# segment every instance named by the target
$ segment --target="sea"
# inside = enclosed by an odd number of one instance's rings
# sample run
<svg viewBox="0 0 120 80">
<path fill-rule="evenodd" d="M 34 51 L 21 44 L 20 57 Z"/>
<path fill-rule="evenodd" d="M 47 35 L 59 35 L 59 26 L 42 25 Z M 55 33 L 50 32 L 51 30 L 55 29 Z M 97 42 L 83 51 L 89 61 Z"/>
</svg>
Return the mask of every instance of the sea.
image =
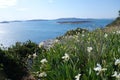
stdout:
<svg viewBox="0 0 120 80">
<path fill-rule="evenodd" d="M 55 39 L 56 37 L 64 35 L 66 32 L 66 31 L 78 28 L 83 28 L 91 31 L 96 29 L 99 28 L 103 28 L 107 25 L 113 21 L 113 19 L 76 19 L 77 21 L 81 20 L 82 21 L 87 21 L 89 22 L 77 23 L 58 23 L 61 21 L 74 21 L 76 20 L 68 19 L 57 19 L 55 20 L 34 20 L 18 21 L 4 22 L 0 22 L 0 44 L 1 44 L 5 47 L 9 47 L 13 45 L 17 42 L 24 42 L 30 40 L 38 44 L 43 41 L 45 41 L 51 39 Z"/>
</svg>

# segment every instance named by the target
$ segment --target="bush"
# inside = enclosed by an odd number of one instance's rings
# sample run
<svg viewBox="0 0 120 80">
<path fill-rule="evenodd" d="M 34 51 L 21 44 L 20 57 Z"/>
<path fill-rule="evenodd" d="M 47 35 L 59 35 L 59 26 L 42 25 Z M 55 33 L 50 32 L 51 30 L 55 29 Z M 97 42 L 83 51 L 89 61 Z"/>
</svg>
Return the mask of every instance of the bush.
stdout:
<svg viewBox="0 0 120 80">
<path fill-rule="evenodd" d="M 23 76 L 27 76 L 30 75 L 28 64 L 29 63 L 28 60 L 29 58 L 28 57 L 29 55 L 33 55 L 35 53 L 37 54 L 40 50 L 38 47 L 38 45 L 30 41 L 29 41 L 22 43 L 18 42 L 14 45 L 13 46 L 8 48 L 9 49 L 4 50 L 0 49 L 0 64 L 4 66 L 1 67 L 7 76 L 9 78 L 13 80 L 21 80 Z"/>
</svg>

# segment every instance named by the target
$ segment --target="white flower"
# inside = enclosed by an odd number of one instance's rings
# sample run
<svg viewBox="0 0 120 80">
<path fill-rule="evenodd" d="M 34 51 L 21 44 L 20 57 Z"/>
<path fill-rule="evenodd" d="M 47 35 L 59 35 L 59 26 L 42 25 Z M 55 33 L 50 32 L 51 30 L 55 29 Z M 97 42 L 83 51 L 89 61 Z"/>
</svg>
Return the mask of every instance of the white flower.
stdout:
<svg viewBox="0 0 120 80">
<path fill-rule="evenodd" d="M 105 36 L 105 38 L 109 35 L 105 33 L 104 38 Z"/>
<path fill-rule="evenodd" d="M 68 54 L 66 52 L 65 55 L 61 58 L 65 60 L 63 61 L 68 61 L 70 58 Z"/>
<path fill-rule="evenodd" d="M 43 58 L 40 62 L 43 64 L 47 63 L 48 62 L 46 58 L 44 60 Z"/>
<path fill-rule="evenodd" d="M 79 80 L 81 75 L 82 74 L 79 74 L 75 76 L 75 80 Z"/>
<path fill-rule="evenodd" d="M 120 34 L 120 31 L 116 31 L 117 34 Z"/>
<path fill-rule="evenodd" d="M 116 59 L 115 64 L 115 65 L 119 65 L 120 63 L 120 59 Z"/>
<path fill-rule="evenodd" d="M 43 72 L 38 75 L 40 77 L 46 77 L 47 76 L 46 72 Z"/>
<path fill-rule="evenodd" d="M 87 47 L 87 51 L 90 52 L 94 49 L 91 47 Z"/>
<path fill-rule="evenodd" d="M 86 35 L 82 34 L 82 38 L 83 37 Z"/>
<path fill-rule="evenodd" d="M 77 40 L 77 42 L 80 42 L 80 40 Z"/>
<path fill-rule="evenodd" d="M 28 58 L 31 58 L 31 55 L 28 55 Z"/>
<path fill-rule="evenodd" d="M 33 58 L 36 58 L 37 56 L 37 54 L 35 52 L 33 55 Z"/>
<path fill-rule="evenodd" d="M 86 32 L 84 31 L 83 29 L 82 33 Z"/>
<path fill-rule="evenodd" d="M 44 42 L 42 42 L 39 44 L 39 48 L 41 48 L 44 44 Z"/>
<path fill-rule="evenodd" d="M 59 42 L 59 40 L 57 39 L 55 39 L 54 42 L 55 43 Z"/>
<path fill-rule="evenodd" d="M 100 64 L 97 63 L 97 67 L 94 68 L 95 71 L 99 73 L 96 74 L 98 75 L 103 71 L 107 70 L 107 68 L 102 68 Z"/>
<path fill-rule="evenodd" d="M 116 32 L 113 32 L 114 35 Z"/>
<path fill-rule="evenodd" d="M 115 71 L 113 75 L 111 76 L 113 77 L 117 77 L 115 78 L 120 79 L 120 73 L 119 73 Z"/>
</svg>

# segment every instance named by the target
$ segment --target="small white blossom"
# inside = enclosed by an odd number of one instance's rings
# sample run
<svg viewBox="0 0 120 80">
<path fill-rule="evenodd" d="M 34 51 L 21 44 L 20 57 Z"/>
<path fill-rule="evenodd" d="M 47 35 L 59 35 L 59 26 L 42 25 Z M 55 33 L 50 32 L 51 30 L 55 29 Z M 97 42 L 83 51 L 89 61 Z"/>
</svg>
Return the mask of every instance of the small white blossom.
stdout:
<svg viewBox="0 0 120 80">
<path fill-rule="evenodd" d="M 31 58 L 31 55 L 28 55 L 28 58 Z"/>
<path fill-rule="evenodd" d="M 103 71 L 107 70 L 107 68 L 102 68 L 100 64 L 97 63 L 97 67 L 94 68 L 95 71 L 99 73 L 96 74 L 98 75 Z"/>
<path fill-rule="evenodd" d="M 120 72 L 119 74 L 116 70 L 113 75 L 111 76 L 113 77 L 117 77 L 115 78 L 120 79 Z"/>
<path fill-rule="evenodd" d="M 86 32 L 84 31 L 83 29 L 82 33 Z"/>
<path fill-rule="evenodd" d="M 117 34 L 120 34 L 120 31 L 116 31 Z"/>
<path fill-rule="evenodd" d="M 116 59 L 115 61 L 115 65 L 119 65 L 120 63 L 120 59 Z"/>
<path fill-rule="evenodd" d="M 109 35 L 105 33 L 104 38 L 105 36 L 105 38 Z"/>
<path fill-rule="evenodd" d="M 114 35 L 116 32 L 113 32 Z"/>
<path fill-rule="evenodd" d="M 40 77 L 46 77 L 47 76 L 46 72 L 43 72 L 38 75 Z"/>
<path fill-rule="evenodd" d="M 79 74 L 75 76 L 75 80 L 79 80 L 81 75 L 82 74 Z"/>
<path fill-rule="evenodd" d="M 39 44 L 39 48 L 41 48 L 44 44 L 44 42 L 42 42 Z"/>
<path fill-rule="evenodd" d="M 54 43 L 58 43 L 59 41 L 60 40 L 56 39 L 55 38 Z"/>
<path fill-rule="evenodd" d="M 87 47 L 87 51 L 90 52 L 94 49 L 91 47 Z"/>
<path fill-rule="evenodd" d="M 79 38 L 77 41 L 78 42 L 80 42 Z"/>
<path fill-rule="evenodd" d="M 37 54 L 35 52 L 33 55 L 33 58 L 36 58 L 37 56 Z"/>
<path fill-rule="evenodd" d="M 63 61 L 68 61 L 70 58 L 68 54 L 66 52 L 65 55 L 61 58 L 65 60 Z"/>
<path fill-rule="evenodd" d="M 83 37 L 86 35 L 82 34 L 82 38 Z"/>
<path fill-rule="evenodd" d="M 47 63 L 48 62 L 46 58 L 44 60 L 43 58 L 40 62 L 43 64 Z"/>
</svg>

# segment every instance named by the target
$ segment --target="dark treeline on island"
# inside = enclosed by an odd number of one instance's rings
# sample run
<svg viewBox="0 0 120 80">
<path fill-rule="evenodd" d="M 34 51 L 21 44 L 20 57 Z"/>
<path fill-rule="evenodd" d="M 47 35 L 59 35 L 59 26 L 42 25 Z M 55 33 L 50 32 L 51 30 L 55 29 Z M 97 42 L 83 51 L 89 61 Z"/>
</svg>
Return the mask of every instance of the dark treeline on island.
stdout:
<svg viewBox="0 0 120 80">
<path fill-rule="evenodd" d="M 62 22 L 58 22 L 56 23 L 65 24 L 79 24 L 91 22 L 92 21 L 60 21 Z"/>
</svg>

